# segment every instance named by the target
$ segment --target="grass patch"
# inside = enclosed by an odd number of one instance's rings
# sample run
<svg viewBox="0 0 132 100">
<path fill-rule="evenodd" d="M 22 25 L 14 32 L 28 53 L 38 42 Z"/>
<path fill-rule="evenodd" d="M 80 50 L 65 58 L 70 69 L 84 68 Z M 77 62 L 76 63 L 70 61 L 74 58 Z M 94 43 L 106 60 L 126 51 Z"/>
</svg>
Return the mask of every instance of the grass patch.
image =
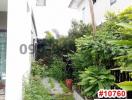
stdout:
<svg viewBox="0 0 132 100">
<path fill-rule="evenodd" d="M 56 86 L 55 85 L 52 79 L 50 78 L 49 77 L 49 82 L 52 89 Z"/>
<path fill-rule="evenodd" d="M 60 81 L 60 85 L 62 88 L 65 94 L 66 93 L 71 92 L 65 85 L 63 81 Z"/>
<path fill-rule="evenodd" d="M 32 77 L 29 82 L 28 84 L 25 84 L 24 91 L 24 100 L 53 100 L 53 97 L 49 95 L 49 93 L 46 88 L 45 88 L 41 82 L 41 78 L 37 77 Z"/>
<path fill-rule="evenodd" d="M 74 98 L 72 94 L 68 95 L 67 95 L 61 94 L 63 95 L 55 95 L 55 100 L 74 100 Z"/>
</svg>

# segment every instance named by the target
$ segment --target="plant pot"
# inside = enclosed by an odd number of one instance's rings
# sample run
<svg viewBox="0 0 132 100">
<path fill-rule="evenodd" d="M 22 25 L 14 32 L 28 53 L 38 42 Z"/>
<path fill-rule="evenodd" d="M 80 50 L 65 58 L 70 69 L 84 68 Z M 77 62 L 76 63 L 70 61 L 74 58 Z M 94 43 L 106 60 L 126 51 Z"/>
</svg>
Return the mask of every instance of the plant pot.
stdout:
<svg viewBox="0 0 132 100">
<path fill-rule="evenodd" d="M 73 80 L 71 79 L 66 79 L 65 82 L 67 87 L 71 90 L 72 90 Z"/>
</svg>

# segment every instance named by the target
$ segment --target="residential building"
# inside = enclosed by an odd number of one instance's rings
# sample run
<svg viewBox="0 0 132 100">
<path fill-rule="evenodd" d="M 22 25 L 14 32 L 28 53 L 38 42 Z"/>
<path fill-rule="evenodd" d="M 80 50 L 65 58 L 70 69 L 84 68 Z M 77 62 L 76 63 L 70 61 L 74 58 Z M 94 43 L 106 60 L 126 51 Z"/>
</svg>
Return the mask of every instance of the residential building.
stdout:
<svg viewBox="0 0 132 100">
<path fill-rule="evenodd" d="M 2 99 L 4 99 L 3 96 L 4 98 L 3 94 L 4 95 L 5 84 L 5 80 L 6 66 L 6 48 L 7 40 L 6 42 L 7 38 L 7 1 L 5 0 L 0 0 L 0 95 L 1 93 L 0 99 L 4 100 Z"/>
<path fill-rule="evenodd" d="M 23 82 L 27 79 L 28 79 L 30 74 L 31 64 L 32 60 L 34 60 L 35 55 L 33 51 L 37 40 L 37 32 L 35 24 L 35 20 L 33 12 L 32 5 L 29 3 L 33 0 L 8 0 L 8 2 L 7 4 L 7 0 L 0 0 L 0 76 L 1 78 L 4 72 L 5 74 L 4 79 L 6 80 L 5 89 L 5 100 L 23 100 Z M 8 15 L 7 13 L 8 11 Z M 8 19 L 8 23 L 7 21 Z"/>
<path fill-rule="evenodd" d="M 115 12 L 117 13 L 125 8 L 129 6 L 132 6 L 132 0 L 91 0 L 93 1 L 93 5 L 95 18 L 96 25 L 98 25 L 104 22 L 105 20 L 105 14 L 109 11 Z M 79 19 L 83 20 L 84 23 L 91 23 L 91 18 L 89 4 L 88 0 L 71 0 L 70 5 L 69 3 L 69 8 L 73 8 L 78 10 L 79 12 L 80 10 L 80 15 L 83 16 Z"/>
</svg>

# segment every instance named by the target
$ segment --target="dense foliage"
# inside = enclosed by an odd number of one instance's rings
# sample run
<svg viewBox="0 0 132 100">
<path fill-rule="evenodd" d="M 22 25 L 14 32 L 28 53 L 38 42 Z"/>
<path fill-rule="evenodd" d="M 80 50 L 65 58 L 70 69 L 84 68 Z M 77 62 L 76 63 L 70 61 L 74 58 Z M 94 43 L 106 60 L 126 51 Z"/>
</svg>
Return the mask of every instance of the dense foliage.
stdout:
<svg viewBox="0 0 132 100">
<path fill-rule="evenodd" d="M 95 97 L 96 95 L 98 90 L 101 89 L 110 89 L 111 84 L 115 83 L 114 82 L 114 76 L 110 74 L 110 71 L 105 69 L 104 67 L 89 66 L 89 67 L 84 70 L 86 71 L 84 71 L 79 75 L 81 80 L 79 84 L 80 85 L 81 85 L 84 90 L 83 92 L 85 93 L 83 94 L 89 97 L 92 97 L 90 96 Z"/>
<path fill-rule="evenodd" d="M 38 77 L 33 77 L 35 78 L 31 78 L 28 84 L 25 85 L 24 92 L 24 100 L 51 100 L 54 98 L 51 97 L 46 89 L 41 82 L 41 79 Z"/>
<path fill-rule="evenodd" d="M 66 74 L 64 70 L 65 65 L 63 61 L 61 61 L 63 60 L 57 57 L 55 57 L 54 56 L 53 61 L 51 64 L 49 70 L 48 68 L 49 75 L 48 76 L 55 78 L 57 80 L 64 80 L 66 76 Z"/>
<path fill-rule="evenodd" d="M 45 69 L 48 67 L 46 65 L 42 65 L 39 61 L 36 61 L 32 63 L 31 75 L 32 74 L 34 76 L 38 76 L 42 77 L 46 74 Z"/>
<path fill-rule="evenodd" d="M 92 65 L 105 66 L 108 68 L 110 68 L 116 66 L 114 62 L 113 57 L 115 57 L 119 55 L 122 55 L 124 52 L 120 50 L 120 47 L 115 45 L 111 44 L 104 39 L 102 39 L 96 38 L 96 40 L 92 40 L 89 36 L 85 36 L 81 37 L 82 38 L 76 40 L 77 52 L 73 55 L 72 56 L 72 60 L 74 61 L 74 65 L 79 68 L 83 69 L 88 66 Z"/>
<path fill-rule="evenodd" d="M 75 39 L 80 37 L 84 35 L 90 35 L 92 31 L 92 29 L 91 25 L 84 24 L 82 21 L 78 22 L 76 21 L 72 21 L 72 25 L 70 30 L 69 31 L 69 38 Z"/>
<path fill-rule="evenodd" d="M 79 22 L 73 21 L 72 24 L 72 26 L 67 37 L 62 37 L 64 36 L 58 37 L 56 40 L 49 31 L 48 33 L 47 31 L 45 39 L 41 40 L 38 40 L 37 55 L 36 60 L 43 59 L 45 64 L 46 64 L 50 65 L 52 61 L 53 56 L 56 55 L 60 57 L 64 54 L 70 53 L 76 51 L 75 43 L 75 39 L 80 37 L 84 35 L 85 34 L 91 34 L 91 26 L 89 25 L 84 24 L 83 22 Z"/>
<path fill-rule="evenodd" d="M 44 60 L 43 64 L 45 64 L 49 66 L 47 70 L 45 70 L 49 73 L 45 75 L 47 75 L 54 78 L 58 80 L 63 80 L 66 78 L 66 74 L 64 70 L 65 65 L 62 60 L 62 58 L 61 58 L 63 54 L 69 54 L 71 58 L 74 68 L 74 82 L 82 86 L 82 90 L 86 96 L 91 97 L 97 96 L 96 95 L 97 91 L 100 89 L 110 88 L 114 81 L 114 77 L 111 75 L 110 70 L 114 68 L 118 68 L 118 70 L 125 71 L 132 71 L 132 17 L 131 15 L 132 11 L 132 7 L 128 7 L 127 9 L 118 14 L 113 14 L 115 13 L 108 12 L 106 16 L 106 22 L 103 23 L 99 26 L 97 26 L 97 30 L 94 40 L 91 34 L 92 33 L 90 25 L 85 25 L 84 23 L 80 22 L 78 23 L 74 21 L 72 23 L 72 28 L 70 29 L 68 37 L 60 37 L 56 39 L 48 33 L 49 34 L 45 37 L 47 38 L 42 41 L 42 44 L 38 50 L 39 51 L 40 51 L 38 55 Z M 32 72 L 33 76 L 38 75 L 42 77 L 45 69 L 45 67 L 41 67 L 41 65 L 37 64 L 38 65 L 33 65 Z M 120 83 L 116 84 L 123 89 L 126 84 L 130 84 L 129 82 L 125 82 L 125 85 Z"/>
<path fill-rule="evenodd" d="M 89 69 L 90 66 L 94 66 L 93 67 L 92 69 L 96 70 L 96 67 L 100 68 L 101 71 L 101 67 L 99 66 L 104 66 L 105 68 L 111 70 L 109 69 L 118 68 L 122 70 L 120 71 L 130 71 L 132 67 L 131 66 L 132 58 L 131 60 L 132 55 L 131 57 L 132 51 L 131 53 L 132 47 L 132 37 L 131 32 L 132 34 L 131 20 L 131 16 L 130 12 L 132 11 L 132 7 L 130 7 L 125 10 L 117 15 L 109 12 L 106 17 L 107 19 L 106 18 L 107 21 L 101 25 L 97 27 L 97 31 L 94 41 L 91 35 L 85 35 L 80 38 L 77 38 L 75 43 L 76 45 L 76 49 L 77 49 L 75 53 L 71 54 L 70 55 L 72 59 L 74 65 L 77 71 L 75 73 L 74 71 L 75 79 L 78 79 L 78 83 L 79 82 L 84 80 L 84 81 L 88 80 L 89 75 L 88 75 L 85 77 L 86 72 L 90 70 L 92 73 L 92 70 Z M 87 94 L 88 92 L 88 96 L 93 96 L 93 93 L 97 93 L 94 91 L 97 89 L 94 85 L 93 88 L 92 87 L 92 85 L 89 85 L 84 87 L 83 90 Z M 95 73 L 93 72 L 95 77 L 96 76 L 99 77 L 98 73 L 96 71 Z M 79 75 L 85 75 L 79 79 L 78 78 Z M 90 92 L 90 88 L 92 88 L 93 91 Z M 80 71 L 83 71 L 82 74 L 80 74 Z M 113 84 L 109 84 L 110 87 Z M 87 71 L 84 69 L 87 68 Z M 89 89 L 88 86 L 91 86 Z M 86 83 L 89 84 L 89 82 Z M 101 72 L 104 73 L 106 72 Z"/>
</svg>

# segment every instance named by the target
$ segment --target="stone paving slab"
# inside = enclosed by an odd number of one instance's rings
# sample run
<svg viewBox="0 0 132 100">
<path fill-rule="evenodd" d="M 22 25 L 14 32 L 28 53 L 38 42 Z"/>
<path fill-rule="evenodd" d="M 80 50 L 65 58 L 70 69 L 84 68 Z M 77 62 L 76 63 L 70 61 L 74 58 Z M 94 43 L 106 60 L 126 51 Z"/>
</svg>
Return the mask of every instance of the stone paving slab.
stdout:
<svg viewBox="0 0 132 100">
<path fill-rule="evenodd" d="M 63 94 L 64 92 L 62 88 L 59 83 L 59 82 L 52 78 L 46 77 L 47 78 L 43 78 L 42 83 L 44 84 L 45 88 L 47 88 L 51 94 Z M 52 80 L 54 84 L 54 88 L 52 88 L 50 82 L 49 84 L 49 79 L 51 79 Z"/>
<path fill-rule="evenodd" d="M 5 95 L 0 95 L 0 100 L 5 100 Z"/>
<path fill-rule="evenodd" d="M 5 100 L 5 89 L 0 89 L 0 100 Z"/>
</svg>

